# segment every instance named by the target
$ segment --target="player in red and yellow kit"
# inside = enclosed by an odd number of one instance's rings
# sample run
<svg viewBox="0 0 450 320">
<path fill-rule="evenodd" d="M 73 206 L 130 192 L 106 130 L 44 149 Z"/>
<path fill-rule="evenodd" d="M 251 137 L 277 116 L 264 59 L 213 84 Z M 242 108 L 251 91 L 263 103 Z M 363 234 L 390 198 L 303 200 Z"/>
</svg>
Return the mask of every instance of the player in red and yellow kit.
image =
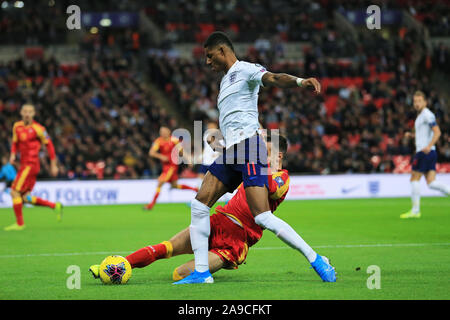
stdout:
<svg viewBox="0 0 450 320">
<path fill-rule="evenodd" d="M 15 231 L 23 230 L 25 227 L 22 210 L 24 202 L 35 205 L 49 207 L 56 210 L 58 220 L 60 220 L 62 207 L 60 203 L 55 203 L 30 195 L 35 185 L 37 176 L 40 170 L 40 165 L 39 154 L 42 144 L 46 145 L 47 150 L 51 161 L 51 173 L 54 177 L 58 174 L 58 170 L 55 152 L 53 144 L 48 135 L 45 128 L 37 122 L 33 120 L 35 113 L 35 109 L 33 105 L 29 104 L 24 104 L 21 109 L 22 120 L 15 123 L 13 127 L 11 153 L 9 161 L 12 165 L 15 162 L 17 153 L 20 157 L 20 168 L 14 181 L 11 187 L 11 193 L 14 211 L 16 218 L 16 223 L 3 229 L 7 231 L 17 230 Z"/>
<path fill-rule="evenodd" d="M 249 208 L 243 183 L 238 188 L 236 193 L 226 205 L 217 207 L 215 213 L 210 216 L 209 257 L 209 269 L 212 274 L 221 269 L 236 269 L 245 261 L 249 248 L 261 239 L 264 230 L 256 222 Z M 125 257 L 133 268 L 143 268 L 158 260 L 184 254 L 193 254 L 188 227 L 167 241 L 140 249 Z M 271 154 L 272 144 L 268 139 L 267 147 L 271 167 L 277 170 L 268 175 L 269 203 L 273 213 L 285 198 L 288 191 L 290 178 L 287 170 L 282 170 L 282 159 L 288 147 L 285 138 L 280 136 L 280 141 L 285 140 L 280 145 L 278 154 Z M 192 260 L 176 268 L 173 272 L 173 280 L 178 281 L 189 275 L 194 269 L 196 261 Z M 95 279 L 99 277 L 99 265 L 94 265 L 89 268 Z M 311 252 L 318 256 L 305 242 Z"/>
<path fill-rule="evenodd" d="M 162 187 L 166 182 L 170 183 L 172 188 L 194 190 L 196 193 L 199 189 L 197 188 L 182 184 L 178 184 L 178 165 L 176 162 L 177 157 L 182 154 L 182 148 L 179 140 L 171 135 L 171 131 L 168 127 L 162 126 L 160 129 L 160 136 L 154 142 L 149 151 L 149 156 L 159 159 L 162 165 L 162 172 L 158 179 L 158 183 L 155 195 L 154 196 L 152 202 L 145 206 L 144 209 L 151 210 L 155 204 L 160 193 Z"/>
</svg>

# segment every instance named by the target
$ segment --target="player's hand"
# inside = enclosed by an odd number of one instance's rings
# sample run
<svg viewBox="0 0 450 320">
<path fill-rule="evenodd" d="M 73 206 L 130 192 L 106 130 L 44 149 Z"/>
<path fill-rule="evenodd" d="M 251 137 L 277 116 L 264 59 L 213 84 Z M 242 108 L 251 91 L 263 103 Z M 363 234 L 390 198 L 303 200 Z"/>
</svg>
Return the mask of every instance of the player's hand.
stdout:
<svg viewBox="0 0 450 320">
<path fill-rule="evenodd" d="M 16 155 L 15 154 L 11 154 L 10 156 L 9 163 L 13 165 L 16 159 Z"/>
<path fill-rule="evenodd" d="M 169 157 L 162 155 L 160 155 L 160 160 L 163 162 L 168 162 L 169 161 Z"/>
<path fill-rule="evenodd" d="M 55 164 L 51 164 L 50 170 L 50 174 L 54 177 L 56 177 L 58 174 L 59 170 L 57 165 Z"/>
<path fill-rule="evenodd" d="M 309 78 L 302 80 L 301 84 L 302 86 L 303 87 L 313 87 L 314 89 L 314 93 L 319 94 L 321 91 L 321 86 L 319 82 L 316 78 Z"/>
<path fill-rule="evenodd" d="M 404 136 L 407 138 L 412 138 L 412 133 L 410 132 L 405 132 Z"/>
<path fill-rule="evenodd" d="M 429 154 L 431 151 L 431 147 L 428 146 L 424 148 L 425 149 L 420 150 L 426 154 Z"/>
</svg>

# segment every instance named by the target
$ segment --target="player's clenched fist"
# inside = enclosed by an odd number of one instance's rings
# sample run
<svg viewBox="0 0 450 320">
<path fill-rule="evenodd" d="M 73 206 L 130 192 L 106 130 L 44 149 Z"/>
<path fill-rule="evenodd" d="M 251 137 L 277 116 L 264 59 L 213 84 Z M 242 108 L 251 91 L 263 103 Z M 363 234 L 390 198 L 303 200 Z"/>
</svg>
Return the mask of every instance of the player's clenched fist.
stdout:
<svg viewBox="0 0 450 320">
<path fill-rule="evenodd" d="M 319 94 L 321 91 L 321 86 L 319 82 L 316 78 L 306 78 L 308 79 L 303 79 L 301 83 L 303 87 L 313 87 L 314 89 L 314 93 L 315 93 Z"/>
</svg>

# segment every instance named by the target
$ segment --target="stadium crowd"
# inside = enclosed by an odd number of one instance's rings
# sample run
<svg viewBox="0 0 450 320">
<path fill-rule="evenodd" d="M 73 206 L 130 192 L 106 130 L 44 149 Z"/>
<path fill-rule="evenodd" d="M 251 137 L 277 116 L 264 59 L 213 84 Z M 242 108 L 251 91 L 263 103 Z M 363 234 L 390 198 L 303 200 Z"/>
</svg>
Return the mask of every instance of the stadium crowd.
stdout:
<svg viewBox="0 0 450 320">
<path fill-rule="evenodd" d="M 72 66 L 61 65 L 52 58 L 33 61 L 22 59 L 0 64 L 0 138 L 5 142 L 10 142 L 14 121 L 20 120 L 19 109 L 23 102 L 31 101 L 35 104 L 37 113 L 36 120 L 45 126 L 54 143 L 60 166 L 60 178 L 113 178 L 130 177 L 135 178 L 156 175 L 159 169 L 158 164 L 147 156 L 152 140 L 156 138 L 160 123 L 166 123 L 175 127 L 176 120 L 168 116 L 166 110 L 157 105 L 144 82 L 131 73 L 126 60 L 120 56 L 101 55 L 89 55 L 85 62 Z M 41 177 L 49 177 L 49 165 L 43 156 Z M 1 143 L 0 154 L 9 154 L 9 143 Z"/>
<path fill-rule="evenodd" d="M 412 129 L 415 115 L 412 105 L 412 93 L 419 89 L 427 93 L 429 108 L 436 114 L 442 133 L 438 146 L 439 162 L 450 162 L 450 116 L 446 100 L 433 89 L 429 80 L 435 68 L 450 74 L 449 49 L 443 44 L 437 44 L 432 51 L 426 50 L 422 35 L 414 31 L 400 28 L 397 33 L 358 33 L 357 38 L 339 32 L 330 19 L 333 10 L 340 8 L 351 9 L 362 2 L 329 0 L 299 2 L 294 0 L 267 1 L 263 0 L 243 1 L 157 1 L 145 4 L 147 15 L 168 35 L 167 42 L 190 41 L 201 43 L 211 31 L 218 29 L 228 32 L 234 41 L 246 41 L 254 44 L 242 59 L 264 65 L 271 71 L 317 77 L 322 83 L 324 95 L 315 96 L 305 90 L 278 90 L 274 88 L 263 88 L 260 93 L 259 104 L 262 124 L 267 128 L 278 128 L 287 136 L 290 146 L 285 166 L 291 172 L 320 174 L 358 172 L 395 172 L 397 156 L 408 156 L 414 153 L 414 141 L 403 138 L 404 131 Z M 36 105 L 38 121 L 46 127 L 54 142 L 60 165 L 60 178 L 138 178 L 158 175 L 160 164 L 148 157 L 148 150 L 162 123 L 177 129 L 177 119 L 171 117 L 152 95 L 138 69 L 135 54 L 142 48 L 137 30 L 117 30 L 88 34 L 80 45 L 83 58 L 78 65 L 64 65 L 52 58 L 20 59 L 0 64 L 0 137 L 4 143 L 0 144 L 0 154 L 8 154 L 13 122 L 19 120 L 20 103 L 31 101 Z M 148 58 L 149 76 L 174 103 L 181 117 L 188 120 L 218 121 L 217 103 L 219 76 L 207 69 L 201 54 L 187 60 L 160 54 Z M 64 6 L 71 4 L 65 0 L 52 5 L 49 0 L 27 9 L 27 14 L 36 18 L 22 24 L 10 24 L 17 11 L 0 10 L 0 35 L 5 43 L 48 44 L 65 40 L 65 32 L 56 28 L 57 20 L 47 19 L 48 13 L 65 19 Z M 425 1 L 385 1 L 387 7 L 406 9 L 426 26 L 428 19 L 436 19 L 440 22 L 432 33 L 445 36 L 448 11 L 430 8 L 423 14 Z M 284 54 L 283 43 L 287 41 L 309 41 L 310 46 L 305 46 L 303 61 L 280 62 Z M 42 156 L 41 177 L 50 177 L 48 161 Z M 84 7 L 93 11 L 102 9 L 97 2 L 80 1 Z M 127 9 L 127 1 L 111 0 L 110 4 L 119 9 Z M 142 7 L 137 0 L 135 8 Z"/>
<path fill-rule="evenodd" d="M 286 165 L 293 172 L 311 173 L 378 172 L 394 172 L 396 155 L 411 156 L 414 151 L 413 140 L 403 139 L 403 132 L 413 129 L 416 114 L 412 106 L 412 95 L 415 90 L 423 90 L 428 96 L 429 107 L 436 115 L 443 134 L 438 144 L 439 162 L 450 162 L 450 115 L 444 98 L 433 89 L 429 80 L 434 69 L 445 65 L 448 60 L 448 49 L 441 45 L 437 47 L 434 55 L 429 54 L 422 46 L 417 32 L 409 31 L 388 39 L 376 34 L 371 37 L 362 38 L 356 54 L 351 61 L 327 58 L 323 43 L 315 43 L 305 51 L 304 63 L 291 62 L 279 63 L 273 54 L 251 48 L 243 60 L 262 64 L 271 71 L 318 77 L 322 82 L 324 94 L 316 97 L 304 90 L 283 90 L 263 88 L 260 92 L 259 103 L 262 124 L 267 128 L 279 128 L 287 136 L 291 146 Z M 203 58 L 188 60 L 161 55 L 154 55 L 149 60 L 152 78 L 158 81 L 161 87 L 189 119 L 218 120 L 215 102 L 219 80 L 204 64 Z"/>
</svg>

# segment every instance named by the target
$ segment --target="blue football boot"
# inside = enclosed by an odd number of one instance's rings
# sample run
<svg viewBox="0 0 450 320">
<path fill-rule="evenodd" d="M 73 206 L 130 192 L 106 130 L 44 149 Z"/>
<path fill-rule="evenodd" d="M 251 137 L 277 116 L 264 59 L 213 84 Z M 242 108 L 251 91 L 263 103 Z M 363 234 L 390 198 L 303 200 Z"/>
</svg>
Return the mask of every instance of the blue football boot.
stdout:
<svg viewBox="0 0 450 320">
<path fill-rule="evenodd" d="M 211 274 L 208 270 L 204 272 L 199 272 L 195 270 L 195 271 L 190 274 L 190 275 L 183 279 L 173 283 L 173 284 L 177 285 L 180 284 L 184 284 L 205 283 L 214 283 L 214 280 Z"/>
<path fill-rule="evenodd" d="M 335 268 L 331 266 L 327 257 L 323 256 L 323 257 L 318 254 L 317 254 L 315 261 L 311 263 L 311 264 L 313 268 L 321 278 L 324 282 L 336 282 L 336 275 Z"/>
</svg>

